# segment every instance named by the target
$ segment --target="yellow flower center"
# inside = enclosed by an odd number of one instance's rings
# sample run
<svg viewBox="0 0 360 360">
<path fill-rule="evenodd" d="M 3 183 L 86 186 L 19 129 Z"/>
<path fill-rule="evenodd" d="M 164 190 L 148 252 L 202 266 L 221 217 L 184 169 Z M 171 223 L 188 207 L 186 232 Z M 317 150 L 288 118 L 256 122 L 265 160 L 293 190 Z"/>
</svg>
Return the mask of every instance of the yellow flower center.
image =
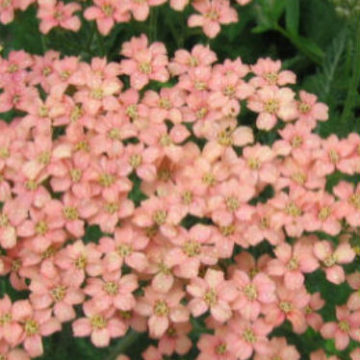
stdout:
<svg viewBox="0 0 360 360">
<path fill-rule="evenodd" d="M 43 220 L 42 220 L 38 222 L 35 227 L 35 231 L 38 235 L 42 235 L 46 234 L 48 230 L 48 226 L 46 222 Z"/>
<path fill-rule="evenodd" d="M 299 265 L 298 260 L 294 257 L 292 258 L 291 258 L 287 265 L 287 268 L 291 271 L 295 270 L 297 269 Z"/>
<path fill-rule="evenodd" d="M 5 227 L 9 225 L 9 220 L 7 215 L 3 213 L 1 214 L 0 215 L 0 227 Z"/>
<path fill-rule="evenodd" d="M 160 98 L 159 102 L 159 106 L 160 108 L 168 110 L 171 109 L 172 105 L 172 104 L 170 100 L 166 98 Z"/>
<path fill-rule="evenodd" d="M 87 264 L 87 259 L 86 255 L 83 254 L 79 256 L 75 261 L 75 267 L 80 270 L 82 270 L 86 268 Z"/>
<path fill-rule="evenodd" d="M 303 138 L 299 135 L 297 135 L 293 137 L 291 141 L 291 144 L 293 148 L 297 148 L 301 146 L 303 143 Z"/>
<path fill-rule="evenodd" d="M 360 193 L 358 192 L 349 197 L 349 203 L 353 206 L 358 210 L 360 210 Z"/>
<path fill-rule="evenodd" d="M 118 246 L 117 246 L 116 250 L 119 256 L 124 257 L 129 256 L 132 252 L 133 250 L 131 246 L 127 244 L 122 244 Z"/>
<path fill-rule="evenodd" d="M 339 329 L 344 332 L 349 332 L 350 330 L 350 326 L 348 322 L 346 321 L 340 321 L 338 324 Z"/>
<path fill-rule="evenodd" d="M 186 190 L 182 195 L 182 199 L 184 204 L 187 205 L 191 204 L 193 200 L 193 195 L 191 191 L 190 190 Z"/>
<path fill-rule="evenodd" d="M 52 288 L 51 294 L 55 301 L 58 302 L 62 301 L 66 295 L 66 290 L 67 290 L 65 286 L 59 285 L 61 286 L 58 286 L 53 289 Z"/>
<path fill-rule="evenodd" d="M 293 181 L 299 184 L 300 185 L 304 185 L 306 181 L 307 177 L 306 174 L 305 174 L 301 172 L 294 172 L 291 177 Z"/>
<path fill-rule="evenodd" d="M 77 220 L 79 217 L 79 216 L 78 212 L 76 208 L 71 206 L 67 206 L 65 207 L 64 207 L 63 211 L 65 218 L 71 221 Z"/>
<path fill-rule="evenodd" d="M 104 187 L 108 187 L 112 186 L 115 182 L 115 176 L 111 175 L 113 174 L 106 173 L 104 173 L 100 175 L 99 180 L 98 180 L 100 185 Z"/>
<path fill-rule="evenodd" d="M 220 227 L 220 231 L 222 235 L 226 237 L 230 236 L 234 234 L 236 229 L 234 224 L 229 224 L 231 225 L 225 226 Z"/>
<path fill-rule="evenodd" d="M 143 62 L 139 64 L 139 69 L 141 73 L 142 71 L 142 73 L 147 75 L 151 74 L 152 70 L 152 67 L 150 63 L 148 62 Z"/>
<path fill-rule="evenodd" d="M 36 335 L 39 331 L 39 324 L 33 319 L 29 319 L 27 320 L 26 320 L 24 329 L 27 336 L 31 336 Z"/>
<path fill-rule="evenodd" d="M 227 345 L 224 343 L 221 344 L 217 346 L 216 345 L 215 352 L 219 355 L 224 355 L 227 351 Z"/>
<path fill-rule="evenodd" d="M 293 309 L 293 307 L 292 303 L 285 301 L 281 302 L 280 301 L 279 307 L 283 312 L 287 314 L 288 313 L 292 311 Z"/>
<path fill-rule="evenodd" d="M 253 157 L 249 158 L 247 163 L 248 163 L 249 168 L 253 170 L 258 170 L 261 166 L 261 162 L 256 158 Z"/>
<path fill-rule="evenodd" d="M 100 330 L 106 327 L 107 325 L 107 321 L 102 315 L 96 314 L 98 315 L 95 315 L 90 318 L 90 322 L 93 329 Z"/>
<path fill-rule="evenodd" d="M 216 305 L 217 301 L 217 297 L 216 293 L 214 289 L 210 289 L 204 294 L 203 299 L 206 304 L 210 307 Z"/>
<path fill-rule="evenodd" d="M 237 210 L 239 208 L 240 204 L 238 199 L 234 196 L 230 196 L 225 199 L 226 207 L 227 205 L 228 210 L 233 212 Z"/>
<path fill-rule="evenodd" d="M 251 301 L 253 301 L 257 299 L 258 293 L 257 295 L 257 290 L 255 286 L 256 285 L 251 284 L 247 284 L 244 288 L 244 293 L 247 298 Z"/>
<path fill-rule="evenodd" d="M 266 101 L 264 105 L 264 108 L 266 112 L 271 114 L 275 114 L 279 111 L 280 107 L 280 104 L 278 100 L 276 99 L 270 99 Z"/>
<path fill-rule="evenodd" d="M 326 220 L 331 214 L 331 212 L 332 212 L 330 207 L 324 206 L 326 207 L 321 208 L 318 215 L 318 218 L 322 221 Z"/>
<path fill-rule="evenodd" d="M 248 328 L 243 333 L 243 338 L 246 342 L 251 343 L 255 343 L 257 340 L 256 336 L 253 331 L 252 329 Z"/>
<path fill-rule="evenodd" d="M 215 176 L 211 173 L 205 173 L 202 178 L 203 183 L 204 183 L 209 186 L 213 186 L 216 182 Z"/>
<path fill-rule="evenodd" d="M 110 214 L 116 214 L 119 209 L 119 205 L 117 203 L 109 202 L 111 203 L 106 203 L 104 207 L 105 211 Z"/>
<path fill-rule="evenodd" d="M 293 217 L 298 217 L 302 215 L 302 211 L 295 203 L 291 202 L 285 207 L 285 212 L 289 215 Z"/>
<path fill-rule="evenodd" d="M 154 310 L 154 314 L 160 317 L 167 316 L 169 313 L 169 308 L 167 304 L 164 300 L 157 300 L 154 305 L 153 312 Z"/>
<path fill-rule="evenodd" d="M 266 73 L 264 76 L 264 77 L 270 85 L 276 85 L 278 80 L 278 74 L 274 72 L 270 72 L 272 73 Z"/>
<path fill-rule="evenodd" d="M 298 106 L 298 110 L 302 113 L 304 114 L 308 113 L 311 109 L 311 107 L 308 103 L 302 102 L 300 102 Z"/>
<path fill-rule="evenodd" d="M 92 89 L 90 93 L 90 97 L 91 97 L 96 100 L 102 100 L 104 96 L 104 92 L 103 89 L 99 88 L 94 88 L 96 89 Z"/>
<path fill-rule="evenodd" d="M 70 114 L 70 118 L 71 122 L 75 122 L 82 116 L 83 112 L 80 106 L 76 105 Z"/>
<path fill-rule="evenodd" d="M 217 138 L 220 145 L 228 147 L 228 146 L 232 146 L 233 142 L 232 134 L 232 130 L 230 129 L 226 129 L 220 132 L 219 131 Z"/>
<path fill-rule="evenodd" d="M 165 223 L 167 216 L 167 212 L 164 210 L 158 209 L 160 210 L 155 211 L 153 215 L 153 221 L 159 226 L 163 225 Z"/>
<path fill-rule="evenodd" d="M 114 12 L 114 8 L 109 4 L 104 4 L 101 9 L 102 9 L 103 13 L 108 17 L 112 16 Z"/>
<path fill-rule="evenodd" d="M 126 113 L 129 117 L 133 119 L 137 118 L 138 114 L 137 110 L 137 106 L 134 104 L 127 106 L 127 108 Z"/>
<path fill-rule="evenodd" d="M 333 149 L 331 149 L 328 154 L 330 159 L 331 163 L 336 164 L 339 160 L 339 156 L 337 152 Z"/>
<path fill-rule="evenodd" d="M 0 147 L 0 158 L 5 159 L 7 159 L 10 155 L 9 149 L 4 147 Z"/>
<path fill-rule="evenodd" d="M 183 246 L 183 252 L 189 257 L 193 257 L 199 255 L 201 252 L 201 246 L 198 242 L 191 240 L 189 240 L 185 242 Z"/>
<path fill-rule="evenodd" d="M 326 267 L 331 267 L 335 265 L 337 261 L 337 259 L 335 255 L 333 254 L 329 256 L 323 261 L 323 262 Z"/>
<path fill-rule="evenodd" d="M 111 281 L 104 283 L 104 287 L 103 287 L 106 293 L 112 296 L 115 296 L 117 294 L 119 289 L 118 284 L 112 281 Z"/>
<path fill-rule="evenodd" d="M 3 326 L 8 323 L 12 321 L 12 314 L 10 313 L 6 313 L 0 316 L 0 326 Z"/>
</svg>

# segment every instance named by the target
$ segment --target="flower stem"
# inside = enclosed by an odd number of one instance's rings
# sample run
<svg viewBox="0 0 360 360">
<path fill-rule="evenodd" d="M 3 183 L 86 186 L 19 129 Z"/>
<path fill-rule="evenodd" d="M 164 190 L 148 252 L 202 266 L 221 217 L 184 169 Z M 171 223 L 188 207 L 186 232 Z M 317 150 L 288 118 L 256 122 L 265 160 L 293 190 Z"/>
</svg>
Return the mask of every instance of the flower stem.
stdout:
<svg viewBox="0 0 360 360">
<path fill-rule="evenodd" d="M 128 333 L 128 334 L 118 341 L 118 342 L 113 348 L 106 360 L 114 360 L 118 355 L 122 354 L 140 338 L 142 334 L 135 331 L 131 329 Z"/>
</svg>

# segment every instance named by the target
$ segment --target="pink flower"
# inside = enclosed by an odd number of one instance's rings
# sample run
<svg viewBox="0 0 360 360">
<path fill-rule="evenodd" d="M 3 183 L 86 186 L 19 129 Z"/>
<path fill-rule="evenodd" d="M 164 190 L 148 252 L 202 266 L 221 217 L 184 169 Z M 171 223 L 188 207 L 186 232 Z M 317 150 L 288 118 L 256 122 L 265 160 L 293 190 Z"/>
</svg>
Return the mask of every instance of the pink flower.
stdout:
<svg viewBox="0 0 360 360">
<path fill-rule="evenodd" d="M 187 288 L 187 292 L 193 297 L 190 301 L 188 306 L 193 316 L 197 317 L 203 314 L 208 310 L 209 310 L 214 319 L 222 323 L 230 319 L 232 312 L 229 303 L 235 299 L 237 295 L 236 289 L 231 281 L 224 281 L 224 273 L 221 271 L 217 271 L 212 269 L 208 269 L 203 280 L 201 277 L 193 278 Z"/>
<path fill-rule="evenodd" d="M 316 293 L 312 294 L 310 300 L 309 304 L 305 307 L 306 319 L 307 323 L 316 331 L 319 331 L 321 327 L 323 324 L 323 319 L 321 315 L 316 312 L 321 309 L 325 305 L 325 301 L 321 298 L 321 296 L 319 292 Z"/>
<path fill-rule="evenodd" d="M 283 276 L 285 286 L 291 290 L 300 289 L 304 284 L 305 278 L 303 274 L 314 272 L 319 266 L 317 259 L 313 256 L 313 245 L 306 239 L 297 241 L 293 248 L 287 243 L 283 243 L 277 246 L 274 251 L 277 258 L 268 262 L 268 271 L 269 275 L 278 276 Z"/>
<path fill-rule="evenodd" d="M 53 333 L 61 330 L 61 326 L 59 321 L 51 317 L 51 310 L 39 311 L 34 310 L 28 300 L 19 300 L 13 304 L 13 320 L 19 322 L 23 325 L 23 333 L 21 338 L 25 351 L 32 357 L 42 356 L 43 352 L 43 348 L 42 337 L 51 335 Z"/>
<path fill-rule="evenodd" d="M 98 251 L 95 243 L 90 243 L 86 245 L 80 240 L 78 240 L 73 244 L 69 245 L 60 251 L 57 255 L 55 261 L 58 266 L 64 271 L 64 283 L 68 285 L 77 287 L 82 284 L 85 279 L 85 275 L 96 276 L 102 272 L 102 263 L 99 261 L 102 254 Z"/>
<path fill-rule="evenodd" d="M 226 328 L 217 328 L 215 335 L 205 334 L 201 334 L 201 336 L 197 343 L 197 346 L 200 351 L 199 356 L 195 359 L 200 360 L 205 360 L 209 359 L 218 360 L 236 360 L 237 358 L 234 351 L 231 348 L 231 344 L 228 338 Z"/>
<path fill-rule="evenodd" d="M 264 355 L 256 353 L 254 359 L 255 360 L 269 360 L 278 358 L 282 359 L 295 360 L 299 360 L 301 356 L 294 345 L 289 345 L 284 337 L 274 337 L 269 341 L 269 346 L 271 350 L 269 353 Z"/>
<path fill-rule="evenodd" d="M 272 303 L 264 306 L 263 312 L 265 316 L 266 321 L 276 327 L 283 323 L 286 319 L 289 320 L 295 333 L 300 334 L 304 333 L 307 327 L 304 311 L 310 300 L 310 295 L 306 291 L 304 287 L 296 290 L 290 290 L 278 283 L 277 284 L 277 290 L 278 299 L 277 303 Z"/>
<path fill-rule="evenodd" d="M 317 103 L 317 97 L 314 95 L 301 90 L 299 93 L 300 101 L 297 102 L 297 106 L 299 117 L 299 121 L 309 124 L 313 129 L 316 125 L 316 121 L 326 121 L 328 118 L 328 106 L 322 103 Z"/>
<path fill-rule="evenodd" d="M 243 271 L 237 270 L 232 274 L 232 279 L 239 292 L 239 294 L 232 305 L 232 308 L 236 310 L 246 319 L 253 321 L 259 317 L 263 304 L 268 304 L 276 301 L 276 296 L 275 291 L 276 287 L 274 282 L 264 273 L 258 273 L 251 279 L 248 274 Z"/>
<path fill-rule="evenodd" d="M 84 289 L 84 293 L 92 297 L 91 301 L 97 309 L 103 311 L 115 308 L 124 311 L 130 311 L 135 307 L 136 301 L 132 293 L 138 286 L 136 275 L 131 274 L 120 276 L 120 272 L 114 274 L 104 273 L 103 279 L 95 278 L 89 278 Z"/>
<path fill-rule="evenodd" d="M 21 326 L 13 318 L 13 305 L 8 295 L 6 295 L 0 299 L 0 342 L 3 340 L 9 344 L 14 346 L 20 342 L 20 337 L 22 336 L 23 330 Z"/>
<path fill-rule="evenodd" d="M 259 129 L 269 131 L 277 124 L 277 120 L 280 119 L 286 122 L 295 120 L 297 113 L 294 98 L 295 94 L 290 88 L 282 88 L 280 89 L 275 86 L 267 86 L 258 90 L 255 94 L 250 97 L 247 105 L 250 110 L 259 113 L 256 121 L 256 125 Z"/>
<path fill-rule="evenodd" d="M 123 73 L 130 76 L 130 82 L 132 87 L 138 90 L 141 89 L 152 80 L 163 82 L 169 81 L 169 74 L 167 68 L 168 61 L 166 48 L 161 42 L 156 42 L 148 46 L 148 38 L 143 34 L 137 38 L 133 37 L 130 41 L 123 44 L 121 54 L 129 58 L 121 61 L 121 67 Z"/>
<path fill-rule="evenodd" d="M 159 340 L 158 347 L 161 353 L 170 356 L 175 353 L 180 355 L 184 355 L 192 348 L 192 343 L 188 335 L 192 328 L 191 323 L 174 323 L 168 328 L 166 332 Z"/>
<path fill-rule="evenodd" d="M 271 351 L 267 335 L 272 331 L 272 326 L 265 323 L 263 319 L 258 319 L 254 322 L 249 322 L 241 318 L 235 318 L 230 321 L 228 338 L 230 343 L 230 351 L 235 352 L 238 359 L 243 360 L 249 359 L 255 351 L 257 354 L 266 355 Z"/>
<path fill-rule="evenodd" d="M 84 295 L 81 289 L 75 286 L 68 286 L 58 277 L 52 279 L 43 276 L 33 279 L 29 287 L 31 293 L 29 297 L 35 310 L 46 310 L 51 308 L 55 318 L 61 322 L 66 322 L 76 318 L 76 314 L 73 306 L 80 304 L 84 301 Z"/>
<path fill-rule="evenodd" d="M 90 335 L 92 343 L 97 347 L 108 347 L 111 339 L 120 337 L 125 334 L 127 329 L 124 323 L 119 319 L 112 317 L 112 312 L 102 312 L 97 310 L 95 306 L 90 302 L 87 302 L 82 306 L 86 317 L 80 318 L 73 322 L 72 325 L 73 333 L 75 337 L 85 337 Z"/>
<path fill-rule="evenodd" d="M 339 181 L 341 182 L 332 189 L 334 193 L 340 200 L 337 210 L 338 215 L 345 218 L 349 225 L 353 227 L 360 226 L 360 184 L 355 187 L 351 184 L 344 181 Z"/>
<path fill-rule="evenodd" d="M 347 281 L 350 286 L 355 292 L 352 293 L 349 298 L 347 302 L 347 305 L 350 310 L 360 310 L 360 274 L 358 271 L 347 276 Z"/>
<path fill-rule="evenodd" d="M 260 88 L 268 86 L 283 86 L 289 84 L 295 84 L 296 80 L 296 76 L 293 72 L 285 70 L 286 71 L 281 71 L 281 60 L 274 61 L 269 58 L 260 58 L 255 65 L 251 65 L 251 70 L 256 76 L 250 80 L 250 84 L 254 85 L 255 87 Z"/>
<path fill-rule="evenodd" d="M 73 2 L 65 5 L 62 1 L 58 2 L 55 0 L 39 0 L 39 9 L 37 15 L 41 22 L 40 25 L 40 31 L 46 35 L 53 27 L 59 26 L 65 29 L 73 31 L 79 31 L 81 24 L 80 19 L 76 16 L 73 15 L 73 13 L 81 9 L 81 5 Z"/>
<path fill-rule="evenodd" d="M 326 339 L 334 339 L 336 349 L 341 351 L 346 349 L 349 345 L 350 337 L 356 341 L 360 341 L 360 312 L 352 312 L 345 306 L 336 306 L 336 315 L 338 322 L 328 322 L 323 325 L 320 330 L 321 335 Z"/>
<path fill-rule="evenodd" d="M 128 22 L 130 19 L 130 14 L 124 9 L 116 2 L 112 0 L 95 0 L 94 3 L 96 6 L 87 7 L 84 13 L 84 17 L 88 20 L 96 20 L 97 26 L 101 34 L 105 36 L 109 34 L 116 21 L 117 22 Z"/>
<path fill-rule="evenodd" d="M 202 15 L 191 15 L 188 20 L 188 26 L 191 27 L 201 26 L 204 32 L 208 37 L 212 38 L 216 37 L 220 30 L 220 24 L 227 24 L 231 23 L 236 22 L 238 18 L 236 10 L 230 7 L 230 4 L 228 0 L 196 0 L 192 2 L 192 6 Z"/>
<path fill-rule="evenodd" d="M 185 294 L 183 291 L 176 287 L 170 290 L 168 294 L 155 292 L 151 287 L 145 288 L 145 293 L 144 297 L 138 299 L 135 309 L 136 312 L 144 316 L 149 317 L 148 323 L 149 329 L 149 335 L 154 338 L 159 338 L 164 335 L 164 334 L 170 325 L 170 321 L 177 323 L 187 322 L 189 318 L 189 313 L 187 308 L 179 303 Z"/>
<path fill-rule="evenodd" d="M 339 284 L 345 281 L 345 273 L 343 267 L 340 265 L 351 263 L 354 259 L 356 255 L 354 251 L 351 247 L 349 243 L 345 242 L 339 244 L 335 251 L 332 245 L 329 241 L 319 241 L 314 244 L 314 253 L 317 258 L 321 261 L 325 270 L 327 280 L 335 284 Z"/>
<path fill-rule="evenodd" d="M 162 4 L 166 2 L 166 0 L 148 0 L 140 1 L 140 2 L 136 0 L 125 0 L 124 2 L 125 8 L 131 12 L 136 20 L 138 21 L 142 21 L 146 20 L 149 15 L 151 5 L 152 6 L 157 6 Z"/>
</svg>

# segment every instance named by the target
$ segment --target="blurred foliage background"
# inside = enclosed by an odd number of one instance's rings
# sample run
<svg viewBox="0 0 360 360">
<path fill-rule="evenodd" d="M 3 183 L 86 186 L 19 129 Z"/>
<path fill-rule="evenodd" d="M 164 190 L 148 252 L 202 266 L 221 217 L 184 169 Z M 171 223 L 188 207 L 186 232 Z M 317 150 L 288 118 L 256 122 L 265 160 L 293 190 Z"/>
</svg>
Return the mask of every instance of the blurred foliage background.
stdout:
<svg viewBox="0 0 360 360">
<path fill-rule="evenodd" d="M 207 39 L 198 28 L 187 28 L 186 19 L 193 10 L 189 5 L 183 13 L 174 12 L 167 4 L 152 9 L 149 19 L 144 23 L 117 24 L 108 37 L 100 37 L 94 22 L 83 21 L 82 28 L 77 34 L 60 29 L 55 29 L 45 36 L 39 33 L 34 5 L 22 13 L 17 13 L 15 21 L 7 26 L 0 25 L 0 42 L 4 57 L 13 49 L 22 49 L 33 54 L 41 54 L 50 49 L 58 50 L 64 55 L 75 55 L 86 61 L 90 61 L 94 57 L 106 57 L 110 61 L 120 60 L 119 51 L 123 42 L 128 40 L 133 36 L 146 32 L 151 40 L 165 42 L 171 57 L 178 48 L 189 48 L 198 43 L 209 44 L 221 61 L 227 58 L 234 59 L 240 56 L 245 63 L 255 63 L 259 57 L 269 57 L 282 60 L 284 68 L 294 71 L 298 78 L 297 89 L 301 88 L 317 95 L 321 101 L 326 102 L 330 109 L 330 121 L 320 124 L 316 130 L 322 137 L 334 133 L 341 137 L 351 132 L 360 133 L 360 105 L 359 92 L 360 70 L 360 0 L 254 0 L 248 5 L 242 8 L 232 1 L 239 14 L 239 22 L 222 28 L 220 35 L 212 40 Z M 144 335 L 131 331 L 123 339 L 114 341 L 108 349 L 95 349 L 88 339 L 74 339 L 71 334 L 71 325 L 67 324 L 63 331 L 45 340 L 45 355 L 40 359 L 65 360 L 113 360 L 123 350 L 134 359 L 140 359 L 140 354 L 151 341 Z M 348 285 L 337 286 L 327 283 L 322 272 L 317 272 L 307 277 L 310 292 L 321 291 L 328 304 L 322 311 L 324 318 L 330 320 L 335 318 L 334 305 L 344 303 L 350 292 Z M 310 352 L 322 347 L 330 354 L 337 354 L 340 359 L 347 359 L 347 354 L 336 352 L 332 341 L 325 341 L 311 329 L 301 336 L 294 336 L 288 323 L 273 334 L 286 336 L 289 342 L 296 345 L 303 358 L 307 359 Z M 0 294 L 9 293 L 13 298 L 26 297 L 26 293 L 22 294 L 15 294 L 4 279 L 0 279 Z M 193 322 L 194 328 L 192 335 L 195 341 L 202 332 L 207 331 L 201 319 Z M 96 230 L 90 228 L 86 236 L 92 239 L 100 236 Z M 196 355 L 196 347 L 181 360 L 195 359 Z M 88 6 L 89 2 L 82 2 L 82 6 Z M 351 350 L 357 345 L 352 344 Z M 181 357 L 171 357 L 175 360 Z"/>
</svg>

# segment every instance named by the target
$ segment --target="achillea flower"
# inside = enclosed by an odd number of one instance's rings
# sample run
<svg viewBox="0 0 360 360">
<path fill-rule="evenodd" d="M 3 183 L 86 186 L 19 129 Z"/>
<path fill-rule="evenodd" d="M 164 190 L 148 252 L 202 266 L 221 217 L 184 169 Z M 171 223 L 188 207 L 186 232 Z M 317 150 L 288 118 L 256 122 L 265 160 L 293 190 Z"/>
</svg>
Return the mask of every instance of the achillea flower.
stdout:
<svg viewBox="0 0 360 360">
<path fill-rule="evenodd" d="M 247 105 L 249 109 L 259 114 L 256 121 L 256 125 L 259 129 L 268 131 L 274 128 L 277 123 L 278 119 L 280 119 L 286 122 L 295 120 L 297 115 L 296 106 L 294 99 L 295 94 L 290 88 L 282 88 L 280 89 L 275 86 L 267 86 L 259 89 L 255 94 L 250 97 Z"/>
<path fill-rule="evenodd" d="M 147 36 L 143 34 L 137 38 L 133 37 L 130 41 L 123 44 L 121 54 L 130 59 L 125 59 L 121 61 L 121 65 L 122 73 L 130 76 L 130 80 L 131 86 L 137 90 L 140 90 L 152 80 L 163 82 L 169 81 L 169 74 L 167 69 L 168 61 L 167 52 L 163 43 L 157 42 L 154 43 L 149 46 Z"/>
<path fill-rule="evenodd" d="M 231 23 L 236 22 L 238 18 L 236 10 L 231 7 L 228 0 L 196 0 L 192 2 L 192 6 L 202 15 L 195 14 L 190 16 L 188 20 L 188 27 L 194 27 L 201 26 L 204 32 L 208 37 L 213 38 L 217 36 L 221 29 L 219 24 L 227 24 Z"/>
<path fill-rule="evenodd" d="M 155 291 L 150 287 L 145 288 L 145 294 L 143 298 L 138 299 L 135 309 L 136 312 L 144 316 L 149 317 L 148 323 L 150 336 L 154 338 L 161 338 L 170 326 L 170 321 L 176 323 L 183 323 L 188 321 L 189 317 L 189 312 L 187 308 L 179 303 L 185 294 L 183 291 L 176 287 L 170 290 L 169 293 L 159 293 Z"/>
<path fill-rule="evenodd" d="M 73 332 L 75 337 L 82 337 L 91 336 L 91 342 L 97 347 L 108 347 L 111 339 L 121 337 L 126 333 L 127 328 L 123 322 L 119 319 L 112 317 L 112 312 L 107 312 L 99 311 L 91 302 L 87 302 L 82 306 L 86 317 L 79 318 L 72 323 Z"/>
<path fill-rule="evenodd" d="M 73 31 L 79 31 L 81 24 L 80 19 L 72 13 L 80 10 L 81 8 L 80 4 L 73 2 L 65 4 L 61 1 L 57 2 L 56 0 L 38 0 L 39 5 L 39 9 L 36 16 L 40 19 L 40 31 L 46 35 L 52 28 L 59 26 L 65 29 Z"/>
<path fill-rule="evenodd" d="M 105 36 L 108 35 L 115 24 L 115 22 L 127 22 L 130 20 L 130 16 L 129 12 L 122 8 L 119 3 L 112 0 L 94 0 L 95 6 L 88 7 L 85 11 L 84 14 L 85 19 L 90 20 L 95 20 L 100 33 Z"/>
<path fill-rule="evenodd" d="M 138 21 L 143 21 L 147 19 L 149 15 L 150 11 L 150 7 L 160 5 L 166 2 L 166 0 L 146 0 L 142 1 L 132 0 L 125 0 L 124 3 L 124 8 L 131 12 L 134 18 Z"/>
<path fill-rule="evenodd" d="M 204 279 L 198 277 L 191 279 L 190 283 L 187 287 L 187 292 L 193 296 L 188 305 L 193 316 L 197 317 L 203 314 L 208 310 L 209 310 L 214 319 L 222 323 L 230 319 L 232 313 L 230 303 L 237 297 L 237 291 L 234 285 L 231 281 L 224 281 L 224 272 L 211 269 L 207 269 Z"/>
<path fill-rule="evenodd" d="M 345 306 L 336 306 L 336 312 L 337 322 L 328 322 L 323 325 L 320 330 L 321 335 L 326 339 L 334 339 L 336 349 L 341 351 L 346 349 L 348 346 L 351 338 L 356 341 L 360 341 L 360 312 L 352 312 Z"/>
<path fill-rule="evenodd" d="M 356 255 L 354 251 L 351 247 L 349 243 L 345 242 L 339 244 L 337 248 L 334 251 L 332 244 L 327 241 L 319 241 L 314 244 L 314 253 L 317 258 L 322 262 L 323 268 L 325 271 L 327 280 L 335 284 L 339 284 L 345 281 L 345 273 L 343 267 L 340 265 L 351 263 L 354 259 Z"/>
</svg>

